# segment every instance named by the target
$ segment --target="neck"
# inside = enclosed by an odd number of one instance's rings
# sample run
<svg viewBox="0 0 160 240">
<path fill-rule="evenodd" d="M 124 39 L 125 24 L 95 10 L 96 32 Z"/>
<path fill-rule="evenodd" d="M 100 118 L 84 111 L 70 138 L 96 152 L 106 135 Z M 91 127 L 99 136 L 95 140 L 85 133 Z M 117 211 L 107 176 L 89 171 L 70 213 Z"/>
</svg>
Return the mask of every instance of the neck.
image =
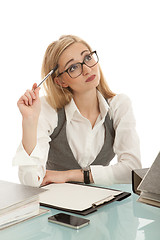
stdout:
<svg viewBox="0 0 160 240">
<path fill-rule="evenodd" d="M 83 116 L 87 118 L 92 115 L 95 114 L 99 115 L 99 107 L 97 95 L 96 89 L 95 88 L 93 92 L 93 90 L 89 92 L 78 94 L 74 94 L 74 100 L 77 107 Z"/>
</svg>

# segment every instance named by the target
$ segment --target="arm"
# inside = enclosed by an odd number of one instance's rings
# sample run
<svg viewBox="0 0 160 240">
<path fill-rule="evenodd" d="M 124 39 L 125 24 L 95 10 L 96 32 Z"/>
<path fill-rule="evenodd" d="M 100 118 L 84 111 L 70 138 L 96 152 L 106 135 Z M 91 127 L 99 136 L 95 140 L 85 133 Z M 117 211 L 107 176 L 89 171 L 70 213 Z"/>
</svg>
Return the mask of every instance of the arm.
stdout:
<svg viewBox="0 0 160 240">
<path fill-rule="evenodd" d="M 37 143 L 37 129 L 41 105 L 39 97 L 39 89 L 38 87 L 35 91 L 31 90 L 27 90 L 23 96 L 18 100 L 17 104 L 20 111 L 22 115 L 22 141 L 13 160 L 13 165 L 18 165 L 19 167 L 19 176 L 21 183 L 28 185 L 34 185 L 38 186 L 38 181 L 42 178 L 41 175 L 45 175 L 44 170 L 43 168 L 39 166 L 43 164 L 42 163 L 41 159 L 38 160 L 38 154 L 45 155 L 42 153 L 40 153 L 36 147 Z M 34 84 L 32 89 L 34 89 L 38 85 Z"/>
<path fill-rule="evenodd" d="M 40 104 L 39 93 L 39 89 L 38 87 L 35 91 L 31 90 L 27 90 L 23 96 L 21 97 L 17 103 L 19 109 L 22 115 L 22 143 L 24 148 L 28 155 L 30 155 L 35 147 L 36 146 L 37 134 L 37 128 L 38 120 L 40 112 Z M 34 84 L 32 89 L 36 88 L 36 84 Z"/>
<path fill-rule="evenodd" d="M 43 180 L 42 185 L 45 185 L 53 182 L 57 183 L 72 182 L 70 181 L 80 182 L 84 182 L 84 180 L 83 171 L 80 169 L 75 169 L 77 170 L 60 171 L 58 171 L 46 170 L 46 174 Z M 93 180 L 91 172 L 90 173 L 90 182 L 93 183 Z"/>
<path fill-rule="evenodd" d="M 121 94 L 114 97 L 110 102 L 110 113 L 113 120 L 113 123 L 116 134 L 114 144 L 114 152 L 116 153 L 118 162 L 116 164 L 107 166 L 106 167 L 100 166 L 91 166 L 92 175 L 95 183 L 100 184 L 104 184 L 109 185 L 119 183 L 131 183 L 131 170 L 137 168 L 141 168 L 140 153 L 140 145 L 138 136 L 135 128 L 136 126 L 135 120 L 130 99 L 126 96 Z"/>
<path fill-rule="evenodd" d="M 17 150 L 16 156 L 13 161 L 13 165 L 19 165 L 19 178 L 22 184 L 36 186 L 44 185 L 50 182 L 59 182 L 76 181 L 83 182 L 83 174 L 81 170 L 72 170 L 63 172 L 59 171 L 50 171 L 45 169 L 46 162 L 48 157 L 49 147 L 49 142 L 51 141 L 50 136 L 54 130 L 57 125 L 58 118 L 57 113 L 45 100 L 41 98 L 41 110 L 40 115 L 38 118 L 38 124 L 35 118 L 23 118 L 23 135 L 22 142 Z M 92 180 L 92 176 L 90 176 L 91 182 Z M 31 124 L 31 130 L 29 128 Z"/>
</svg>

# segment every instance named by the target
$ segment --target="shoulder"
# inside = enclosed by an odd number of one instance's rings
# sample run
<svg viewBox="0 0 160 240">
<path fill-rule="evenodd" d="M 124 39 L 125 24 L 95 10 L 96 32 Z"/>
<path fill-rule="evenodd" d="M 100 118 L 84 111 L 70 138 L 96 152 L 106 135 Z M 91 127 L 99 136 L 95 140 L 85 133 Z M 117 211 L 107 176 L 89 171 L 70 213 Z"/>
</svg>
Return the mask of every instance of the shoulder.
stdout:
<svg viewBox="0 0 160 240">
<path fill-rule="evenodd" d="M 117 94 L 117 95 L 113 97 L 114 98 L 108 100 L 111 110 L 117 110 L 119 108 L 126 108 L 131 107 L 132 103 L 131 104 L 131 100 L 127 95 L 123 94 Z"/>
<path fill-rule="evenodd" d="M 127 115 L 131 115 L 129 116 L 133 115 L 132 104 L 131 100 L 127 95 L 123 94 L 117 94 L 117 95 L 113 97 L 113 98 L 109 100 L 110 109 L 109 109 L 111 117 L 114 119 L 117 118 L 115 119 L 119 118 L 117 119 L 123 119 L 121 118 Z"/>
</svg>

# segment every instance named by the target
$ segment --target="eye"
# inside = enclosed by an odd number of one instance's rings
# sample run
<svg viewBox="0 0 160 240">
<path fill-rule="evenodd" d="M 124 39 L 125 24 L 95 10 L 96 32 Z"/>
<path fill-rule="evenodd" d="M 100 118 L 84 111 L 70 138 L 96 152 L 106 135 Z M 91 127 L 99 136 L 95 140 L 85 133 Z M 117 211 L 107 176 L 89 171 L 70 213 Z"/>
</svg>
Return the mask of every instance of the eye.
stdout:
<svg viewBox="0 0 160 240">
<path fill-rule="evenodd" d="M 75 72 L 73 71 L 77 70 L 78 66 L 78 64 L 74 64 L 70 66 L 68 70 L 70 71 L 68 72 Z"/>
<path fill-rule="evenodd" d="M 92 56 L 93 55 L 89 54 L 85 56 L 84 61 L 88 61 L 92 60 Z"/>
</svg>

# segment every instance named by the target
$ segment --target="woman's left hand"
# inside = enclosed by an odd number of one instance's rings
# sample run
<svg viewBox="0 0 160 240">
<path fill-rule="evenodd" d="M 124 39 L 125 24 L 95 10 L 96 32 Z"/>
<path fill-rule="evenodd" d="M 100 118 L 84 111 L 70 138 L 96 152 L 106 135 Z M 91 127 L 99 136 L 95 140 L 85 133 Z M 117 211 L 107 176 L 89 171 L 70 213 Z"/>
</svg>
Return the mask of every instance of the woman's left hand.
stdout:
<svg viewBox="0 0 160 240">
<path fill-rule="evenodd" d="M 43 186 L 54 182 L 55 183 L 63 183 L 67 181 L 67 176 L 66 172 L 68 171 L 58 171 L 46 170 L 46 174 L 44 178 L 43 177 L 43 181 L 41 185 Z"/>
<path fill-rule="evenodd" d="M 63 183 L 71 181 L 83 182 L 83 174 L 81 170 L 77 169 L 75 170 L 60 171 L 46 170 L 46 174 L 41 185 L 43 186 L 54 182 L 55 183 Z"/>
<path fill-rule="evenodd" d="M 84 178 L 83 173 L 81 169 L 74 169 L 76 170 L 59 171 L 50 170 L 46 170 L 46 174 L 44 178 L 43 179 L 41 186 L 43 186 L 52 183 L 62 183 L 74 181 L 77 182 L 84 182 Z M 93 183 L 93 180 L 91 172 L 90 173 L 90 182 Z"/>
</svg>

